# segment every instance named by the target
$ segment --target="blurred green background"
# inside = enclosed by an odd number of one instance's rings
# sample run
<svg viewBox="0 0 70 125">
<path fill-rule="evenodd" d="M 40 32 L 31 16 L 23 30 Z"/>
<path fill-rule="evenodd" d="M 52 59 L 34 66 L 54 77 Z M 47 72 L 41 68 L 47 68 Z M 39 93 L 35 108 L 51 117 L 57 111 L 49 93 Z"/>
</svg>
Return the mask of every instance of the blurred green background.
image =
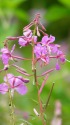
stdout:
<svg viewBox="0 0 70 125">
<path fill-rule="evenodd" d="M 66 58 L 70 60 L 70 1 L 68 0 L 34 0 L 11 0 L 13 1 L 7 0 L 0 0 L 0 48 L 3 47 L 3 43 L 6 37 L 9 36 L 15 36 L 22 35 L 23 31 L 23 27 L 29 23 L 34 17 L 36 13 L 40 13 L 42 18 L 41 19 L 42 24 L 46 27 L 48 35 L 49 34 L 51 34 L 56 37 L 56 39 L 55 43 L 58 43 L 62 45 L 62 49 L 66 55 Z M 46 111 L 47 125 L 51 125 L 51 120 L 53 119 L 55 106 L 55 101 L 58 100 L 61 102 L 62 108 L 62 116 L 61 114 L 62 121 L 62 125 L 70 125 L 70 63 L 66 62 L 62 67 L 60 71 L 55 72 L 50 75 L 46 85 L 44 89 L 43 90 L 41 97 L 44 103 L 46 102 L 48 95 L 49 92 L 52 85 L 53 80 L 55 83 L 51 98 L 48 106 Z M 39 112 L 39 109 L 38 104 L 33 100 L 37 100 L 37 91 L 35 85 L 33 85 L 33 79 L 31 79 L 29 84 L 27 85 L 28 87 L 28 92 L 26 95 L 22 96 L 21 96 L 16 93 L 14 97 L 14 103 L 16 107 L 15 110 L 17 111 L 15 111 L 18 118 L 16 125 L 20 125 L 22 123 L 31 125 L 35 125 L 37 124 L 41 125 L 41 122 L 34 113 L 32 108 L 36 108 Z M 0 125 L 9 125 L 9 112 L 8 107 L 9 109 L 8 102 L 8 95 L 4 95 L 6 96 L 0 94 Z M 19 46 L 17 46 L 16 51 L 15 53 L 25 57 L 31 57 L 30 52 L 32 51 L 31 50 L 30 46 L 25 48 L 22 48 L 18 53 Z M 26 68 L 29 73 L 31 72 L 31 66 L 30 62 L 28 62 L 24 61 L 25 62 L 18 62 L 16 63 L 25 68 Z M 5 75 L 4 73 L 0 73 L 0 83 L 4 82 L 3 81 L 2 76 Z M 18 74 L 14 69 L 10 69 L 10 72 L 14 72 L 15 75 Z M 16 42 L 17 45 L 17 41 L 13 42 L 10 42 L 10 47 L 14 43 Z M 23 118 L 24 119 L 28 120 L 28 123 L 23 122 Z M 39 79 L 39 83 L 41 84 L 43 79 L 41 79 L 43 78 Z M 0 70 L 3 67 L 0 61 Z M 41 70 L 42 71 L 38 65 L 39 74 Z M 53 63 L 51 65 L 53 68 Z M 43 68 L 46 69 L 47 69 L 47 67 Z"/>
</svg>

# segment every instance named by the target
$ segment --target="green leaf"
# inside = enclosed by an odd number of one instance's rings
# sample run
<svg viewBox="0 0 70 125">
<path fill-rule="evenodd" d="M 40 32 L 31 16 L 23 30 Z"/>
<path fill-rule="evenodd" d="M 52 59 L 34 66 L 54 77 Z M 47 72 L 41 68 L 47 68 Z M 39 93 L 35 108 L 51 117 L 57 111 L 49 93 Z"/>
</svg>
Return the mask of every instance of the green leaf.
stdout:
<svg viewBox="0 0 70 125">
<path fill-rule="evenodd" d="M 69 15 L 69 10 L 63 7 L 56 5 L 54 6 L 53 6 L 50 8 L 48 10 L 45 16 L 46 19 L 51 22 L 56 21 L 60 19 L 64 18 L 64 17 Z"/>
<path fill-rule="evenodd" d="M 44 119 L 47 120 L 47 116 L 44 112 Z"/>
<path fill-rule="evenodd" d="M 65 5 L 65 6 L 70 7 L 70 0 L 57 0 L 60 2 Z"/>
<path fill-rule="evenodd" d="M 12 1 L 8 0 L 2 0 L 4 1 L 0 0 L 0 7 L 3 7 L 14 8 L 16 7 L 23 2 L 25 2 L 25 0 L 10 0 Z"/>
</svg>

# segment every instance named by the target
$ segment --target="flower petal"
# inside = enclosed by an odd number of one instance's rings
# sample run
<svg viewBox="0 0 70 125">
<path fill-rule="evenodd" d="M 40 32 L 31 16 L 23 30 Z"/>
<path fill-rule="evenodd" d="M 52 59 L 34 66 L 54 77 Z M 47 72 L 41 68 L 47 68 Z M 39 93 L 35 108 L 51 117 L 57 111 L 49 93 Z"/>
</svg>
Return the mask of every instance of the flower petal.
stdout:
<svg viewBox="0 0 70 125">
<path fill-rule="evenodd" d="M 14 79 L 14 75 L 9 73 L 10 74 L 6 74 L 8 75 L 4 77 L 4 81 L 7 82 L 7 77 L 8 79 L 9 84 L 12 84 Z"/>
<path fill-rule="evenodd" d="M 1 52 L 7 54 L 5 53 L 9 53 L 9 52 L 8 48 L 3 48 L 2 47 Z"/>
<path fill-rule="evenodd" d="M 2 60 L 4 65 L 7 65 L 9 60 L 10 56 L 9 54 L 2 54 Z"/>
<path fill-rule="evenodd" d="M 60 66 L 57 62 L 56 66 L 56 70 L 60 70 Z"/>
<path fill-rule="evenodd" d="M 8 85 L 6 83 L 2 83 L 1 85 L 0 83 L 0 92 L 1 94 L 5 94 L 8 90 Z"/>
<path fill-rule="evenodd" d="M 15 89 L 19 94 L 23 95 L 27 93 L 27 87 L 25 85 L 21 84 L 17 87 L 15 87 Z"/>
<path fill-rule="evenodd" d="M 47 41 L 49 40 L 48 36 L 44 36 L 42 39 L 42 44 L 45 45 L 46 45 Z"/>
<path fill-rule="evenodd" d="M 55 37 L 51 35 L 50 35 L 49 39 L 49 43 L 53 43 L 55 41 Z"/>
<path fill-rule="evenodd" d="M 24 36 L 28 38 L 31 38 L 32 36 L 32 31 L 29 29 L 23 33 Z"/>
<path fill-rule="evenodd" d="M 19 38 L 19 42 L 18 40 L 19 45 L 24 46 L 26 46 L 27 42 L 27 41 L 22 38 Z"/>
<path fill-rule="evenodd" d="M 18 79 L 25 83 L 28 83 L 29 81 L 29 79 L 24 78 L 21 76 L 17 76 Z"/>
</svg>

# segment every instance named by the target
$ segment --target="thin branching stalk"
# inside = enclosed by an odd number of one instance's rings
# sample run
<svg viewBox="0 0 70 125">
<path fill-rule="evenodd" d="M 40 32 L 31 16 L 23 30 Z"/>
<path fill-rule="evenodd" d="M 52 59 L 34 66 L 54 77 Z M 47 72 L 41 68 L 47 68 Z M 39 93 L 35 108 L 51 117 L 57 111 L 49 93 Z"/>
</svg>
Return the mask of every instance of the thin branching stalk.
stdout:
<svg viewBox="0 0 70 125">
<path fill-rule="evenodd" d="M 45 111 L 47 107 L 51 96 L 54 85 L 54 81 L 51 88 L 51 89 L 49 93 L 48 98 L 46 102 L 46 104 L 44 108 Z"/>
<path fill-rule="evenodd" d="M 39 86 L 36 73 L 36 69 L 34 70 L 35 74 L 34 72 L 35 76 L 34 74 L 35 83 L 38 91 L 38 99 L 40 110 L 40 116 L 42 120 L 42 124 L 45 125 L 46 125 L 46 123 L 44 119 L 44 115 L 43 111 L 45 111 L 43 109 L 42 102 L 40 97 Z"/>
</svg>

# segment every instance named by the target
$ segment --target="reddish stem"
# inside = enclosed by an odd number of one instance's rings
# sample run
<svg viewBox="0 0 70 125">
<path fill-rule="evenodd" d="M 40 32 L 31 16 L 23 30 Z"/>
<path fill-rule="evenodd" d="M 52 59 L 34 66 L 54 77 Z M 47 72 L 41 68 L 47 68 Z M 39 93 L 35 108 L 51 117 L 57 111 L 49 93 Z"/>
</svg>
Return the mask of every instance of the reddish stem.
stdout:
<svg viewBox="0 0 70 125">
<path fill-rule="evenodd" d="M 12 58 L 14 58 L 22 60 L 31 60 L 33 59 L 27 58 L 25 58 L 17 56 L 12 55 Z"/>
<path fill-rule="evenodd" d="M 55 70 L 55 68 L 53 68 L 45 72 L 38 76 L 37 77 L 45 76 L 47 74 Z"/>
</svg>

